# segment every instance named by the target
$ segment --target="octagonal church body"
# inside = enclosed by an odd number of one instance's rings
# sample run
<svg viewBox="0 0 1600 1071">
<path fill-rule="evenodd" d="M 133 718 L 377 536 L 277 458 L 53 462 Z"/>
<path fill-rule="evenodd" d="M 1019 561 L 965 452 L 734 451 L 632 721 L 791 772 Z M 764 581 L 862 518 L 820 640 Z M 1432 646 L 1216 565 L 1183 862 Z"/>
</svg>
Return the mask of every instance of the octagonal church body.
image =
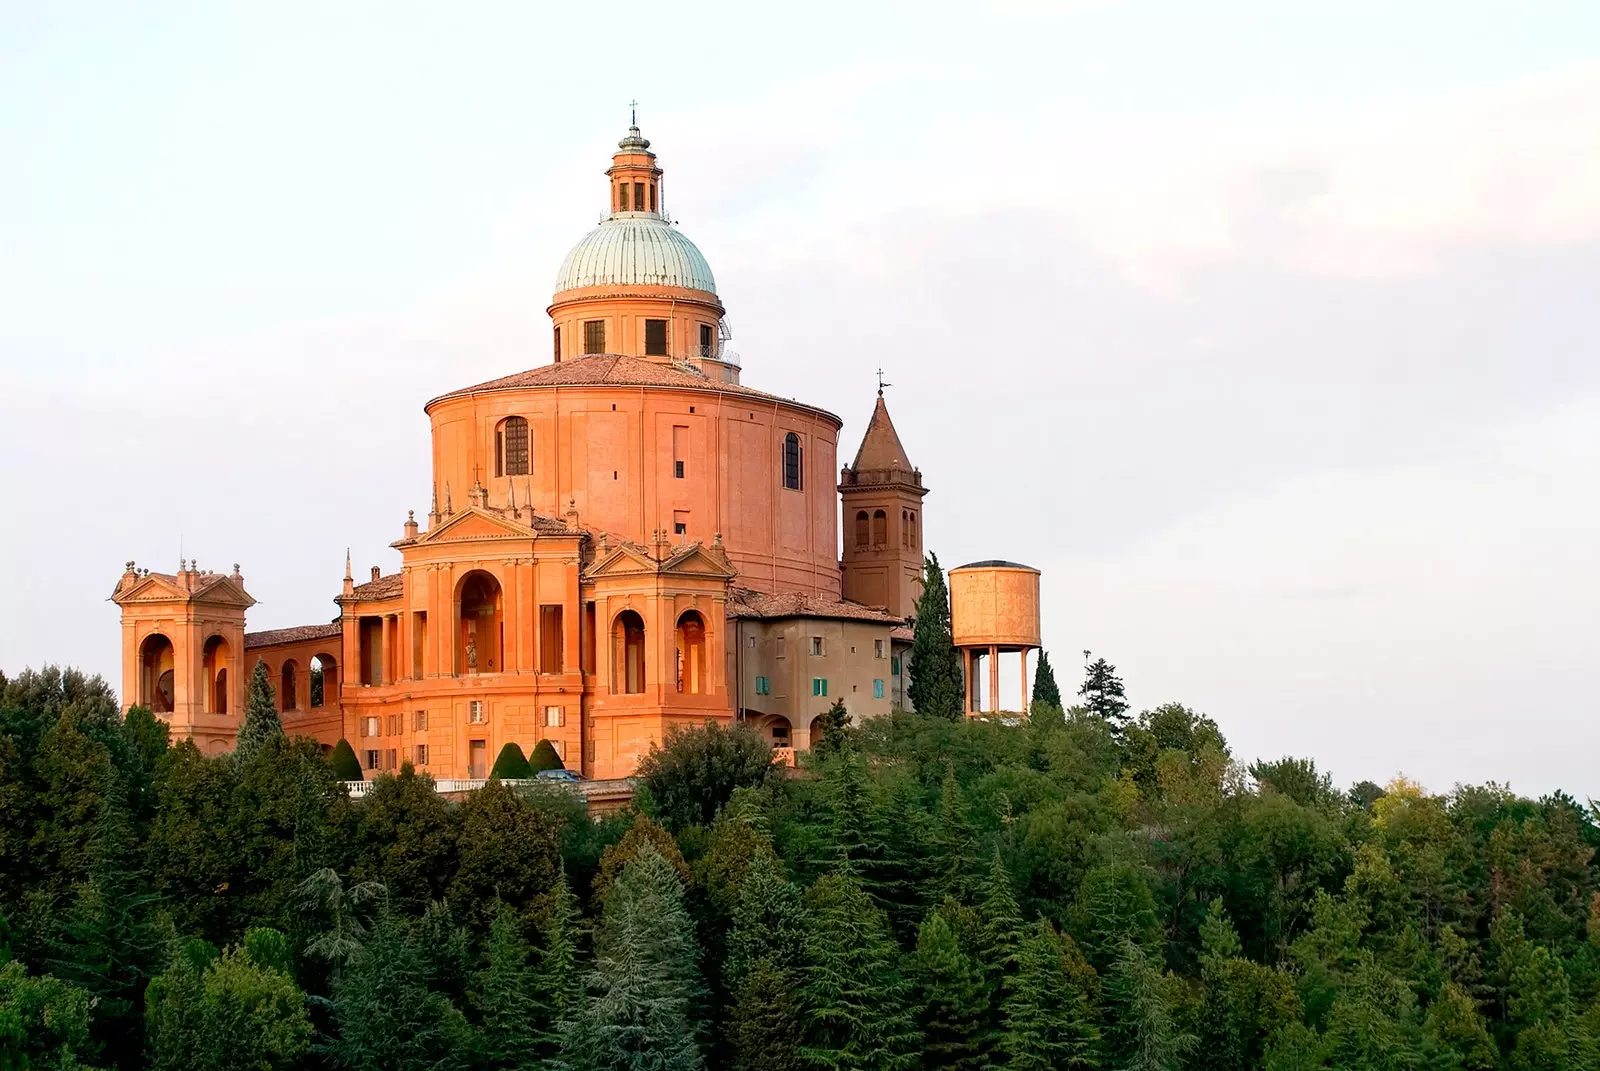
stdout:
<svg viewBox="0 0 1600 1071">
<path fill-rule="evenodd" d="M 231 749 L 242 719 L 247 678 L 259 660 L 268 667 L 287 733 L 351 743 L 368 775 L 409 762 L 439 778 L 482 778 L 506 742 L 530 750 L 547 739 L 568 767 L 594 778 L 625 777 L 672 726 L 745 718 L 781 750 L 809 747 L 815 719 L 839 698 L 858 719 L 906 705 L 911 616 L 921 586 L 924 485 L 897 435 L 880 391 L 853 463 L 838 467 L 839 418 L 829 411 L 744 386 L 709 263 L 665 215 L 661 168 L 635 125 L 621 142 L 608 170 L 608 214 L 564 259 L 551 303 L 552 351 L 541 367 L 444 394 L 425 404 L 432 432 L 432 500 L 423 522 L 410 515 L 398 533 L 399 571 L 355 576 L 349 562 L 331 623 L 247 633 L 248 596 L 242 572 L 210 573 L 185 560 L 172 575 L 128 565 L 112 596 L 123 614 L 123 703 L 148 705 L 208 753 Z"/>
</svg>

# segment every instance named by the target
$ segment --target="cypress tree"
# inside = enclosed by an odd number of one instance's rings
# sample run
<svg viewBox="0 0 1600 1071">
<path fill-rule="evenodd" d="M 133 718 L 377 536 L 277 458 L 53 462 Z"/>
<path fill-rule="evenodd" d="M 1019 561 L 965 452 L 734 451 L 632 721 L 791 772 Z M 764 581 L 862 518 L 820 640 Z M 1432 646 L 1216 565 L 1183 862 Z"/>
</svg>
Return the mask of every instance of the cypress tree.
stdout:
<svg viewBox="0 0 1600 1071">
<path fill-rule="evenodd" d="M 1089 713 L 1106 721 L 1119 736 L 1129 721 L 1127 713 L 1129 707 L 1121 679 L 1116 675 L 1115 668 L 1102 657 L 1087 666 L 1085 679 L 1078 693 Z"/>
<path fill-rule="evenodd" d="M 1039 705 L 1061 708 L 1063 704 L 1059 687 L 1057 683 L 1046 651 L 1042 651 L 1036 669 L 1030 706 Z"/>
<path fill-rule="evenodd" d="M 728 1028 L 733 1054 L 732 1067 L 737 1071 L 796 1071 L 807 1066 L 800 1053 L 802 1010 L 792 973 L 777 968 L 769 959 L 760 958 L 745 971 L 736 989 Z"/>
<path fill-rule="evenodd" d="M 614 882 L 606 898 L 604 920 L 595 940 L 595 966 L 588 976 L 589 999 L 563 1038 L 562 1059 L 578 1071 L 604 1071 L 647 1068 L 653 1071 L 697 1071 L 704 1066 L 690 1012 L 700 989 L 693 924 L 684 906 L 684 886 L 675 867 L 647 840 Z"/>
<path fill-rule="evenodd" d="M 914 709 L 921 714 L 955 720 L 963 715 L 964 674 L 959 653 L 953 644 L 948 593 L 942 569 L 935 554 L 930 553 L 925 560 L 923 591 L 916 604 L 908 697 Z"/>
<path fill-rule="evenodd" d="M 953 765 L 947 764 L 929 843 L 931 851 L 928 863 L 934 893 L 964 899 L 972 882 L 970 872 L 974 834 L 967 816 L 967 805 L 965 796 L 955 776 Z"/>
<path fill-rule="evenodd" d="M 352 747 L 347 739 L 339 738 L 330 757 L 330 763 L 335 780 L 353 782 L 363 780 L 361 767 Z"/>
<path fill-rule="evenodd" d="M 984 921 L 985 969 L 995 993 L 1003 994 L 1017 970 L 1017 960 L 1026 930 L 1013 890 L 1011 877 L 996 846 L 983 888 L 979 911 Z"/>
<path fill-rule="evenodd" d="M 935 909 L 920 926 L 912 964 L 923 1044 L 923 1066 L 976 1069 L 988 1065 L 988 1059 L 982 1045 L 988 1011 L 987 996 L 980 967 L 962 950 L 955 930 L 944 914 Z"/>
<path fill-rule="evenodd" d="M 845 752 L 849 749 L 852 730 L 849 713 L 842 697 L 834 700 L 829 709 L 813 723 L 818 735 L 811 742 L 813 754 L 819 757 Z"/>
<path fill-rule="evenodd" d="M 803 993 L 806 1006 L 807 1042 L 803 1054 L 813 1065 L 836 1069 L 895 1069 L 915 1066 L 919 1039 L 908 1001 L 907 986 L 898 969 L 899 956 L 883 913 L 848 872 L 824 875 L 806 893 L 805 901 L 811 917 L 807 940 L 807 964 Z"/>
<path fill-rule="evenodd" d="M 478 1004 L 482 1018 L 480 1053 L 487 1067 L 501 1071 L 533 1071 L 539 1064 L 535 975 L 528 965 L 528 947 L 522 933 L 521 923 L 509 908 L 502 906 L 492 923 L 487 950 L 487 967 L 480 975 Z"/>
<path fill-rule="evenodd" d="M 508 741 L 500 751 L 489 775 L 491 779 L 527 779 L 532 777 L 533 773 L 528 760 L 519 745 L 513 741 Z"/>
<path fill-rule="evenodd" d="M 1099 1067 L 1097 1055 L 1099 1036 L 1087 998 L 1072 976 L 1067 940 L 1047 919 L 1040 920 L 1018 949 L 1015 978 L 1004 1000 L 1004 1029 L 1000 1046 L 1008 1067 L 1020 1071 L 1066 1071 Z"/>
<path fill-rule="evenodd" d="M 268 740 L 285 738 L 277 707 L 275 691 L 271 683 L 265 663 L 258 659 L 249 681 L 247 691 L 245 717 L 237 738 L 235 750 L 236 761 L 242 765 L 249 762 Z"/>
</svg>

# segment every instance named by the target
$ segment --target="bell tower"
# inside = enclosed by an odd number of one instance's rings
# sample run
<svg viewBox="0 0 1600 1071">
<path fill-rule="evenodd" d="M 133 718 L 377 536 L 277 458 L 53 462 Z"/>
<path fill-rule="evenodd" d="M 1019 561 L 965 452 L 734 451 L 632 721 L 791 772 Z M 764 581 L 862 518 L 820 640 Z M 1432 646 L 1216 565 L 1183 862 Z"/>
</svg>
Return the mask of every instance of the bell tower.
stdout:
<svg viewBox="0 0 1600 1071">
<path fill-rule="evenodd" d="M 911 464 L 887 411 L 881 377 L 874 410 L 853 464 L 842 469 L 838 490 L 842 497 L 844 547 L 841 566 L 843 598 L 870 606 L 884 606 L 896 616 L 909 618 L 921 593 L 923 572 L 922 499 L 927 492 L 918 469 Z"/>
</svg>

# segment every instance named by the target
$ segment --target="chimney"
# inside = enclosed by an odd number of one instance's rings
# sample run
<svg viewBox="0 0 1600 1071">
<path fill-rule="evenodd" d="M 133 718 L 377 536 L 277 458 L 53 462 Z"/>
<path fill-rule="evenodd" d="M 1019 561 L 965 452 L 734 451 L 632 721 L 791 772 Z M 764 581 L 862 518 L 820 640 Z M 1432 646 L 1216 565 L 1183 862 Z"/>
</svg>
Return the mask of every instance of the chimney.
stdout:
<svg viewBox="0 0 1600 1071">
<path fill-rule="evenodd" d="M 371 580 L 376 581 L 380 579 L 380 567 L 375 565 L 371 567 Z"/>
</svg>

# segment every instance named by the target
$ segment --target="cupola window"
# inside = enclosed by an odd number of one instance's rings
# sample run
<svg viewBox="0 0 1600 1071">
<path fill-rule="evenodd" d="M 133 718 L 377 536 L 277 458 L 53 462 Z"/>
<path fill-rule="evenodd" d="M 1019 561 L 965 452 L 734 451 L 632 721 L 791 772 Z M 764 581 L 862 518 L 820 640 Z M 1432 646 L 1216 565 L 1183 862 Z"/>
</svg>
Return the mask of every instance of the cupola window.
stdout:
<svg viewBox="0 0 1600 1071">
<path fill-rule="evenodd" d="M 783 453 L 783 485 L 785 489 L 802 490 L 802 463 L 803 453 L 799 436 L 791 431 L 785 437 Z"/>
<path fill-rule="evenodd" d="M 633 186 L 634 193 L 633 197 L 634 203 L 634 211 L 641 212 L 645 210 L 645 202 L 644 183 L 639 183 L 635 182 Z"/>
<path fill-rule="evenodd" d="M 649 210 L 654 213 L 657 210 L 656 201 L 656 183 L 649 183 Z"/>
<path fill-rule="evenodd" d="M 562 356 L 561 349 L 561 328 L 558 326 L 554 328 L 553 337 L 554 361 L 559 364 Z"/>
<path fill-rule="evenodd" d="M 601 320 L 584 321 L 585 354 L 600 354 L 605 352 L 605 322 Z"/>
<path fill-rule="evenodd" d="M 528 425 L 525 418 L 513 416 L 503 421 L 497 431 L 497 443 L 496 476 L 529 475 L 529 444 Z"/>
<path fill-rule="evenodd" d="M 667 321 L 662 319 L 646 319 L 645 324 L 645 352 L 647 356 L 666 356 L 668 352 L 667 345 Z"/>
<path fill-rule="evenodd" d="M 703 358 L 712 358 L 716 356 L 716 352 L 713 337 L 713 329 L 710 325 L 702 324 L 699 328 L 699 355 Z"/>
</svg>

